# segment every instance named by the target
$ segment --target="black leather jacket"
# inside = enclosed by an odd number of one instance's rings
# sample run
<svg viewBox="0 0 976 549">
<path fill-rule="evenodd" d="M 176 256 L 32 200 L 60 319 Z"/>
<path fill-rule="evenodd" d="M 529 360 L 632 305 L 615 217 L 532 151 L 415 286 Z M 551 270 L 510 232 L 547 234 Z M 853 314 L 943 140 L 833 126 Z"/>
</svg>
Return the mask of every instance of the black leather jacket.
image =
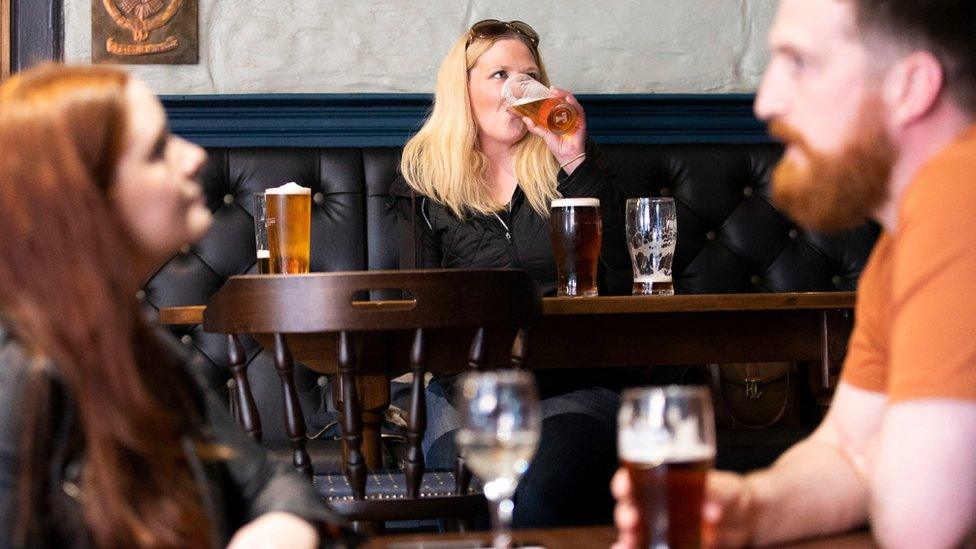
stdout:
<svg viewBox="0 0 976 549">
<path fill-rule="evenodd" d="M 239 527 L 265 513 L 275 511 L 292 513 L 317 524 L 338 524 L 338 520 L 322 502 L 312 486 L 288 466 L 269 461 L 261 447 L 241 429 L 214 395 L 198 386 L 188 388 L 197 397 L 207 422 L 202 431 L 212 435 L 214 442 L 230 449 L 234 457 L 218 463 L 205 463 L 196 455 L 193 444 L 184 444 L 191 467 L 204 495 L 205 505 L 214 527 L 212 538 L 214 547 L 224 547 Z M 16 498 L 22 431 L 21 421 L 25 386 L 32 359 L 12 335 L 0 324 L 0 548 L 14 547 L 13 528 L 16 523 Z M 91 540 L 82 520 L 80 506 L 75 499 L 77 486 L 73 481 L 79 470 L 77 460 L 67 459 L 52 466 L 49 507 L 54 516 L 45 518 L 50 525 L 47 540 L 30 540 L 29 546 L 89 547 Z M 57 401 L 59 423 L 52 431 L 54 453 L 66 443 L 75 420 L 75 411 L 68 398 L 62 395 Z M 186 355 L 178 345 L 161 334 L 169 348 L 182 359 Z M 323 539 L 323 546 L 342 546 L 346 542 Z M 191 377 L 193 370 L 188 362 L 182 361 Z"/>
<path fill-rule="evenodd" d="M 420 195 L 413 196 L 408 184 L 400 176 L 391 187 L 391 194 L 395 202 L 399 223 L 401 268 L 523 268 L 536 281 L 545 296 L 554 292 L 556 275 L 549 235 L 549 222 L 532 209 L 521 190 L 517 188 L 513 196 L 510 209 L 490 216 L 475 215 L 461 221 L 440 204 Z M 597 146 L 588 139 L 586 160 L 569 175 L 560 170 L 558 177 L 558 190 L 565 198 L 594 197 L 600 199 L 603 219 L 603 243 L 601 255 L 601 294 L 611 293 L 630 293 L 630 260 L 624 234 L 624 197 L 614 181 L 616 177 L 606 164 Z"/>
</svg>

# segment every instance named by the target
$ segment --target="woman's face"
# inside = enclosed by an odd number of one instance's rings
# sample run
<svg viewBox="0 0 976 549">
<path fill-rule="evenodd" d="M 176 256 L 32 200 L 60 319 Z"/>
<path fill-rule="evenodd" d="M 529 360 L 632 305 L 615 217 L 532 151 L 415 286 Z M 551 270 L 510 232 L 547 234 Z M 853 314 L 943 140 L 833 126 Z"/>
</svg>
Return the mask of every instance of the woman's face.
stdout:
<svg viewBox="0 0 976 549">
<path fill-rule="evenodd" d="M 541 72 L 530 50 L 520 39 L 503 39 L 496 42 L 480 56 L 475 65 L 470 69 L 468 77 L 468 88 L 471 106 L 481 141 L 490 140 L 503 144 L 512 145 L 518 142 L 527 132 L 520 116 L 511 114 L 501 96 L 501 89 L 506 79 L 512 74 L 525 73 L 538 80 Z"/>
<path fill-rule="evenodd" d="M 128 105 L 127 134 L 110 194 L 136 245 L 153 259 L 163 259 L 173 254 L 184 244 L 197 241 L 209 228 L 212 218 L 196 179 L 206 159 L 206 155 L 202 148 L 169 133 L 165 113 L 160 103 L 145 84 L 137 79 L 131 79 L 125 91 Z"/>
</svg>

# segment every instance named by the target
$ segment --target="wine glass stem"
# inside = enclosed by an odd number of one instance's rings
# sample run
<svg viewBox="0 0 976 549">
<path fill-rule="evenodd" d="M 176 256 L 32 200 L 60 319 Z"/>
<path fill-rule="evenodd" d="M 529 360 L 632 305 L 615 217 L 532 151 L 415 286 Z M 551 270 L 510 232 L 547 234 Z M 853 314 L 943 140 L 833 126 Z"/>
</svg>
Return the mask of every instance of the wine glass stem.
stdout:
<svg viewBox="0 0 976 549">
<path fill-rule="evenodd" d="M 507 549 L 511 548 L 511 525 L 514 507 L 511 497 L 502 497 L 490 501 L 490 506 L 492 523 L 493 543 L 494 549 Z"/>
</svg>

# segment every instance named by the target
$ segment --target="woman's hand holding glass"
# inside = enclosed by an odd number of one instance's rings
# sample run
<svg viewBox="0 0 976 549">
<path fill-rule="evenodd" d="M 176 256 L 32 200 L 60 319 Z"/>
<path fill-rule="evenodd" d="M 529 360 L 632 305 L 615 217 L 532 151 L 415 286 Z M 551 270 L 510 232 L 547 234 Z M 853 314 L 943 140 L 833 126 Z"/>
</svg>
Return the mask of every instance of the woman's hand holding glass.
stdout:
<svg viewBox="0 0 976 549">
<path fill-rule="evenodd" d="M 580 104 L 570 92 L 556 87 L 547 88 L 527 75 L 515 74 L 510 77 L 502 91 L 503 97 L 511 105 L 510 110 L 521 115 L 528 131 L 542 138 L 559 164 L 567 173 L 571 173 L 585 158 L 586 121 L 584 112 Z M 558 100 L 546 103 L 545 98 Z"/>
</svg>

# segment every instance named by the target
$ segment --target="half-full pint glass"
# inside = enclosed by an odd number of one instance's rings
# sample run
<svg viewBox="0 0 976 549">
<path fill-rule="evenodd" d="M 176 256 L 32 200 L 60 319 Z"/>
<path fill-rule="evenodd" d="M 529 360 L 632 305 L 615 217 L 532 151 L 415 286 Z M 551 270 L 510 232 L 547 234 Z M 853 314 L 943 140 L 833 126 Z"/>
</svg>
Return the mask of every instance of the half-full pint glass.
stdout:
<svg viewBox="0 0 976 549">
<path fill-rule="evenodd" d="M 556 288 L 558 296 L 594 296 L 598 295 L 597 284 L 597 267 L 600 255 L 602 240 L 602 225 L 599 199 L 593 198 L 554 199 L 551 204 L 550 233 L 557 274 Z"/>
<path fill-rule="evenodd" d="M 270 248 L 271 272 L 277 274 L 300 274 L 309 272 L 310 252 L 311 198 L 310 189 L 302 187 L 293 182 L 276 188 L 268 189 L 266 195 L 268 240 Z"/>
<path fill-rule="evenodd" d="M 633 267 L 634 280 L 632 294 L 637 295 L 670 295 L 674 293 L 672 278 L 672 264 L 676 246 L 677 232 L 677 222 L 674 199 L 670 198 L 633 198 L 626 201 L 626 234 Z"/>
<path fill-rule="evenodd" d="M 642 540 L 640 546 L 656 549 L 701 548 L 701 514 L 707 474 L 713 464 L 715 452 L 715 437 L 711 401 L 706 387 L 669 386 L 626 390 L 622 396 L 618 422 L 618 451 L 620 462 L 630 476 L 635 501 L 639 510 Z"/>
<path fill-rule="evenodd" d="M 530 117 L 537 126 L 548 128 L 552 133 L 559 135 L 575 133 L 579 114 L 576 108 L 563 99 L 550 97 L 550 89 L 526 74 L 516 74 L 507 79 L 502 89 L 502 97 L 506 102 L 511 110 L 522 116 Z"/>
</svg>

